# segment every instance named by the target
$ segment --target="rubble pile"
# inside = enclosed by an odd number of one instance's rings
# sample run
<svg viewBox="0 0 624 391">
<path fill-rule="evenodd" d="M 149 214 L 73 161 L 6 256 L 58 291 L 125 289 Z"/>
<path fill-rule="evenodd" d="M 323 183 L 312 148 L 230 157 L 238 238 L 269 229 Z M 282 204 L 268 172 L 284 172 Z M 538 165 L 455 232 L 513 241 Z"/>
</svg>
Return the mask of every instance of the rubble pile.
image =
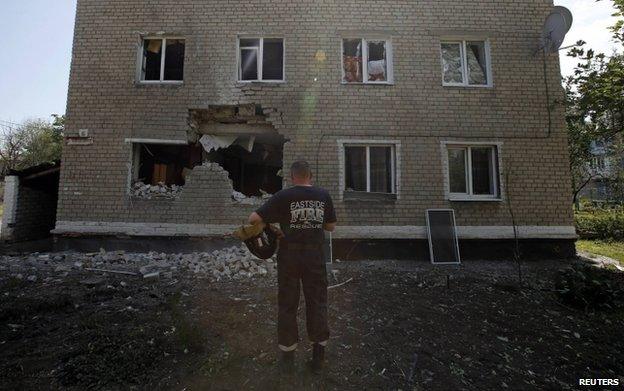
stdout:
<svg viewBox="0 0 624 391">
<path fill-rule="evenodd" d="M 148 199 L 157 198 L 165 198 L 172 199 L 177 197 L 182 189 L 182 187 L 174 184 L 169 186 L 160 181 L 157 185 L 146 184 L 140 181 L 134 183 L 130 191 L 132 197 Z"/>
<path fill-rule="evenodd" d="M 33 254 L 21 256 L 3 256 L 0 260 L 0 271 L 4 270 L 9 272 L 12 277 L 22 280 L 37 281 L 38 278 L 45 278 L 50 274 L 58 274 L 65 276 L 77 271 L 82 271 L 96 273 L 108 273 L 126 275 L 146 279 L 159 278 L 172 279 L 183 274 L 215 281 L 248 279 L 276 275 L 276 263 L 275 258 L 266 260 L 257 259 L 245 246 L 241 245 L 208 252 L 183 254 L 172 254 L 152 252 L 146 253 L 127 253 L 123 251 L 106 252 L 102 250 L 96 253 L 83 253 Z"/>
<path fill-rule="evenodd" d="M 247 196 L 241 192 L 235 191 L 232 192 L 232 199 L 237 202 L 242 204 L 251 205 L 261 205 L 268 199 L 272 196 L 272 195 L 264 191 L 260 190 L 262 194 L 259 198 L 258 196 L 253 197 Z"/>
</svg>

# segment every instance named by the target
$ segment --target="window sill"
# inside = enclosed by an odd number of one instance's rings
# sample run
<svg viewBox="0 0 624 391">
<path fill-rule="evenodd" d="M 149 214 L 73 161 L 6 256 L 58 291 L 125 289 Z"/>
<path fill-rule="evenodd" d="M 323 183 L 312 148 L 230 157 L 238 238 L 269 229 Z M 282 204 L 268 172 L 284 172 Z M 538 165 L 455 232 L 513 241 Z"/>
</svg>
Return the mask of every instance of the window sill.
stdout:
<svg viewBox="0 0 624 391">
<path fill-rule="evenodd" d="M 394 86 L 395 82 L 348 82 L 342 81 L 341 84 L 344 85 L 353 85 L 357 86 L 368 85 L 390 86 Z"/>
<path fill-rule="evenodd" d="M 353 201 L 358 202 L 395 202 L 397 199 L 397 195 L 388 193 L 375 193 L 352 191 L 344 191 L 343 194 L 343 200 L 349 202 Z"/>
<path fill-rule="evenodd" d="M 442 84 L 442 87 L 447 88 L 468 89 L 493 89 L 495 85 L 477 85 L 457 84 Z"/>
<path fill-rule="evenodd" d="M 280 81 L 279 80 L 275 81 L 253 80 L 246 81 L 244 80 L 237 80 L 236 82 L 238 86 L 255 85 L 269 85 L 267 86 L 275 85 L 277 86 L 286 84 L 286 80 Z"/>
<path fill-rule="evenodd" d="M 451 202 L 501 202 L 504 200 L 501 198 L 483 198 L 466 196 L 464 197 L 459 196 L 455 197 L 450 197 L 447 199 Z"/>
<path fill-rule="evenodd" d="M 185 83 L 182 81 L 140 81 L 135 83 L 136 86 L 181 86 Z"/>
</svg>

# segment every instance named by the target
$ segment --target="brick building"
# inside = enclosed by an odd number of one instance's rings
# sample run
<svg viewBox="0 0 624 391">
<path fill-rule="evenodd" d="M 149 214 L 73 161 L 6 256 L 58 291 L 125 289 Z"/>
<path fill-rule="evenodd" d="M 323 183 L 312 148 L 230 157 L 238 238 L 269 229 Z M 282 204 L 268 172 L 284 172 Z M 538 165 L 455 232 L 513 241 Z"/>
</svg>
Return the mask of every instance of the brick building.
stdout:
<svg viewBox="0 0 624 391">
<path fill-rule="evenodd" d="M 143 236 L 209 236 L 227 234 L 249 214 L 262 197 L 282 187 L 281 169 L 297 159 L 307 159 L 314 168 L 317 184 L 328 189 L 334 198 L 340 223 L 334 239 L 369 241 L 426 239 L 425 210 L 432 208 L 455 209 L 460 240 L 506 240 L 515 237 L 508 204 L 510 200 L 520 238 L 550 243 L 571 252 L 574 236 L 566 133 L 562 106 L 554 104 L 562 97 L 558 56 L 547 55 L 545 73 L 542 54 L 535 55 L 544 19 L 552 9 L 552 0 L 407 1 L 231 2 L 191 0 L 120 1 L 78 0 L 68 104 L 67 137 L 63 157 L 55 234 L 121 234 Z"/>
</svg>

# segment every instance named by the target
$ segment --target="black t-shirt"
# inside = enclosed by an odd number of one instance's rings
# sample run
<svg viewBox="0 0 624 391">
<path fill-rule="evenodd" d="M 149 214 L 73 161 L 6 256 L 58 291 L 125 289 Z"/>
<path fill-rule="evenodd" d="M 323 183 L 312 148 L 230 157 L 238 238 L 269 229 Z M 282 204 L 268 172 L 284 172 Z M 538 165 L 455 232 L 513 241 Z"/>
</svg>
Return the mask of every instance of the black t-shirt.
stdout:
<svg viewBox="0 0 624 391">
<path fill-rule="evenodd" d="M 294 186 L 278 192 L 256 211 L 265 223 L 279 223 L 285 235 L 284 241 L 288 243 L 294 243 L 306 245 L 321 245 L 324 239 L 323 224 L 337 222 L 331 197 L 327 191 L 321 188 L 310 186 Z"/>
</svg>

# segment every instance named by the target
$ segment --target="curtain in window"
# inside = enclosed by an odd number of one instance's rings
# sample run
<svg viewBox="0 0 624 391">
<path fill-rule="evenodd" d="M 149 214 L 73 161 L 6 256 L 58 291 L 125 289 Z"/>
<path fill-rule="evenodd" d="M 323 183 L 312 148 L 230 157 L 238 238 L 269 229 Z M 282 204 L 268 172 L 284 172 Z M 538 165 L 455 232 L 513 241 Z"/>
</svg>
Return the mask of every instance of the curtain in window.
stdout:
<svg viewBox="0 0 624 391">
<path fill-rule="evenodd" d="M 343 56 L 344 82 L 362 82 L 362 40 L 360 39 L 343 39 Z"/>
<path fill-rule="evenodd" d="M 367 191 L 366 168 L 366 147 L 345 147 L 345 166 L 346 188 L 347 191 Z"/>
<path fill-rule="evenodd" d="M 384 41 L 368 41 L 368 57 L 367 62 L 368 81 L 387 81 L 387 75 L 386 42 Z"/>
<path fill-rule="evenodd" d="M 466 174 L 466 149 L 450 148 L 448 151 L 449 168 L 450 188 L 450 193 L 467 193 Z"/>
<path fill-rule="evenodd" d="M 462 61 L 461 56 L 461 45 L 458 43 L 443 43 L 441 46 L 443 66 L 444 82 L 447 83 L 455 83 L 459 84 L 463 83 Z"/>
<path fill-rule="evenodd" d="M 487 78 L 485 43 L 483 42 L 467 42 L 466 46 L 469 84 L 474 85 L 484 85 L 488 83 Z"/>
<path fill-rule="evenodd" d="M 392 167 L 391 162 L 392 156 L 391 151 L 391 147 L 370 147 L 370 192 L 389 193 L 393 193 L 392 184 L 392 175 L 391 171 Z"/>
<path fill-rule="evenodd" d="M 494 186 L 492 179 L 494 176 L 494 167 L 492 159 L 492 148 L 471 148 L 472 166 L 473 195 L 495 195 Z"/>
</svg>

